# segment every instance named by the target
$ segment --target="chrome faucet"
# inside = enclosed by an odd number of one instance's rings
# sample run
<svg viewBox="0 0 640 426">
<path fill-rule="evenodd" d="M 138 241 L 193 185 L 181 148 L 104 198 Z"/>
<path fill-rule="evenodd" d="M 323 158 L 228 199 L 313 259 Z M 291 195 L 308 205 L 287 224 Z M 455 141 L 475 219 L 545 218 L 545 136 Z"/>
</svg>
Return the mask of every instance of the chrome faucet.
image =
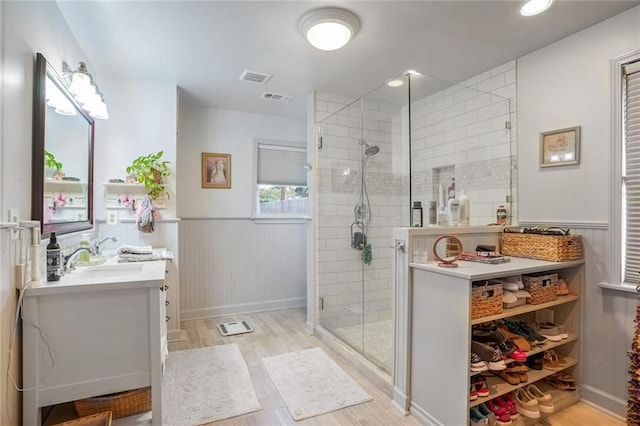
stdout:
<svg viewBox="0 0 640 426">
<path fill-rule="evenodd" d="M 103 239 L 104 240 L 94 242 L 92 246 L 92 254 L 97 256 L 101 254 L 101 245 L 108 240 L 110 240 L 113 242 L 118 242 L 117 238 L 113 237 L 107 237 Z"/>
<path fill-rule="evenodd" d="M 91 255 L 92 251 L 87 247 L 79 247 L 70 254 L 66 256 L 64 256 L 63 261 L 63 266 L 62 271 L 63 275 L 64 273 L 69 271 L 75 269 L 74 262 L 75 258 L 79 252 L 84 251 L 85 251 Z"/>
</svg>

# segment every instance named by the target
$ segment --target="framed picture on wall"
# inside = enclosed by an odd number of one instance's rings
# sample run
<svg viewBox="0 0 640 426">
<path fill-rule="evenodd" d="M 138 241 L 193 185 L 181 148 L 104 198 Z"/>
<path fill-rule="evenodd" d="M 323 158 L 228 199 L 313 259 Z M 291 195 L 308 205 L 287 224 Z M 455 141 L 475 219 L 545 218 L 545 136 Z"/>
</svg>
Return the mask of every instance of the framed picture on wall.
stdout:
<svg viewBox="0 0 640 426">
<path fill-rule="evenodd" d="M 540 167 L 546 167 L 570 165 L 575 165 L 580 163 L 580 136 L 581 130 L 580 126 L 573 127 L 546 132 L 540 134 L 540 145 L 541 149 L 540 162 Z"/>
<path fill-rule="evenodd" d="M 231 154 L 211 153 L 202 153 L 202 188 L 214 188 L 231 189 Z"/>
</svg>

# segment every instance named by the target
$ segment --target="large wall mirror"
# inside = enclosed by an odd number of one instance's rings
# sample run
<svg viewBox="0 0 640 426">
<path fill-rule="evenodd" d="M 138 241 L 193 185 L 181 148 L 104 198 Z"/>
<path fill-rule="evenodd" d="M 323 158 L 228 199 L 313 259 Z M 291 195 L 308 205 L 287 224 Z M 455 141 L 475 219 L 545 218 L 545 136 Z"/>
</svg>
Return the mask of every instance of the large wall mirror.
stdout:
<svg viewBox="0 0 640 426">
<path fill-rule="evenodd" d="M 93 164 L 94 120 L 80 105 L 69 91 L 66 81 L 58 75 L 42 54 L 38 53 L 36 59 L 34 83 L 32 177 L 31 219 L 40 221 L 43 237 L 48 237 L 50 233 L 63 234 L 93 228 Z"/>
</svg>

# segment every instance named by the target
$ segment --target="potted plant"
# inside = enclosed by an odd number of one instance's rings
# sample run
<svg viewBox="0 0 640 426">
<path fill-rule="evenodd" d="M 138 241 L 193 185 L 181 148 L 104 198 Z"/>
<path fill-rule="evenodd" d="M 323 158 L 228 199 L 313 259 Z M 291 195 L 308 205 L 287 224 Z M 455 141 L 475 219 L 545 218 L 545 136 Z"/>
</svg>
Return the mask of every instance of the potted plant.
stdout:
<svg viewBox="0 0 640 426">
<path fill-rule="evenodd" d="M 169 161 L 162 161 L 163 151 L 159 152 L 141 156 L 133 160 L 132 164 L 126 168 L 127 175 L 135 174 L 137 177 L 138 182 L 144 185 L 150 198 L 155 199 L 164 196 L 168 199 L 169 195 L 163 180 L 170 175 L 171 171 L 168 167 Z"/>
<path fill-rule="evenodd" d="M 50 151 L 44 150 L 45 160 L 45 167 L 47 170 L 46 176 L 54 179 L 55 180 L 60 180 L 64 177 L 64 173 L 61 170 L 63 166 L 61 162 L 57 161 L 54 155 Z"/>
</svg>

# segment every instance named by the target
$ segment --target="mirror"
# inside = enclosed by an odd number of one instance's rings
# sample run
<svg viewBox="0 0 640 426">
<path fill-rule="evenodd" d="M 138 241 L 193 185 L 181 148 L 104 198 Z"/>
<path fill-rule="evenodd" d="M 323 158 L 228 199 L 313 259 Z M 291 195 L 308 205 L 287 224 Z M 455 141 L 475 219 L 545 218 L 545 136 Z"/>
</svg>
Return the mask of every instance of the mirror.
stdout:
<svg viewBox="0 0 640 426">
<path fill-rule="evenodd" d="M 31 214 L 32 220 L 40 220 L 43 237 L 48 237 L 50 233 L 63 234 L 93 228 L 93 163 L 94 121 L 69 92 L 66 83 L 41 54 L 37 53 L 34 78 L 33 131 L 32 162 L 32 191 Z"/>
<path fill-rule="evenodd" d="M 455 263 L 463 252 L 463 246 L 461 241 L 456 236 L 445 235 L 437 238 L 434 243 L 433 250 L 434 257 L 439 261 L 438 266 L 452 268 L 458 267 L 458 263 Z"/>
</svg>

